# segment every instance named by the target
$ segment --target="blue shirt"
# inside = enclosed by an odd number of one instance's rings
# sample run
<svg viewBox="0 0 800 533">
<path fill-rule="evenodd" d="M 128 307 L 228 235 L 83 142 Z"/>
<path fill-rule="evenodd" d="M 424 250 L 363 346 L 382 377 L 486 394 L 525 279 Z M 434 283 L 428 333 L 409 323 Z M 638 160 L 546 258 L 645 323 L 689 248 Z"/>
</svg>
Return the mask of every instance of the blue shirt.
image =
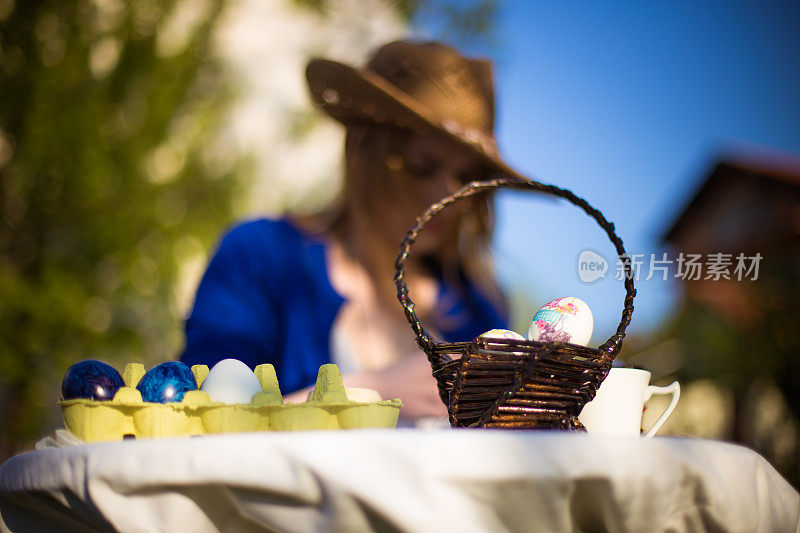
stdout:
<svg viewBox="0 0 800 533">
<path fill-rule="evenodd" d="M 274 364 L 282 392 L 290 392 L 315 384 L 319 366 L 331 362 L 330 336 L 335 318 L 345 300 L 334 290 L 328 277 L 325 255 L 326 242 L 323 238 L 305 234 L 287 221 L 259 219 L 238 225 L 224 236 L 203 277 L 197 291 L 193 309 L 186 323 L 186 344 L 181 360 L 188 365 L 201 364 L 212 366 L 221 359 L 236 358 L 254 368 L 257 364 L 268 363 Z M 490 329 L 507 327 L 507 318 L 482 295 L 467 283 L 459 287 L 447 286 L 440 276 L 438 306 L 442 320 L 434 326 L 446 342 L 469 340 Z M 409 325 L 409 336 L 414 335 Z"/>
</svg>

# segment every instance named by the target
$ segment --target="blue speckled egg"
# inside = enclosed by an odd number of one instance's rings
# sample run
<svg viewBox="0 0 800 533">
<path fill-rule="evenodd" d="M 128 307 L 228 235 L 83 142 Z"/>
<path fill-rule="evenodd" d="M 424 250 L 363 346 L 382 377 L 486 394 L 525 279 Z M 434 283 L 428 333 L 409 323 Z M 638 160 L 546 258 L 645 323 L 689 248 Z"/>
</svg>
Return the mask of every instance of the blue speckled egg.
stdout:
<svg viewBox="0 0 800 533">
<path fill-rule="evenodd" d="M 64 400 L 75 399 L 88 399 L 98 401 L 104 401 L 113 399 L 119 389 L 124 386 L 124 382 L 118 371 L 109 364 L 95 360 L 85 360 L 71 366 L 66 372 L 62 381 L 62 396 Z"/>
<path fill-rule="evenodd" d="M 197 386 L 195 378 L 189 367 L 179 361 L 170 361 L 158 365 L 149 370 L 142 378 L 137 386 L 142 396 L 142 401 L 158 403 L 180 402 L 187 391 L 196 390 Z"/>
</svg>

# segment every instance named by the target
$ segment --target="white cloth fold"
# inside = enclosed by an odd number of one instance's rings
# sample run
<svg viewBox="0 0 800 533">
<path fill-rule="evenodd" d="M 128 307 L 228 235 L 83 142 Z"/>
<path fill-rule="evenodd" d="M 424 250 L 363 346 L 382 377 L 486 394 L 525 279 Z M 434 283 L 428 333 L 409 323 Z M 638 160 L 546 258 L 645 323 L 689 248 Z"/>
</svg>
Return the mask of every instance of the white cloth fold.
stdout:
<svg viewBox="0 0 800 533">
<path fill-rule="evenodd" d="M 55 435 L 45 437 L 36 442 L 34 448 L 37 450 L 41 450 L 51 448 L 59 448 L 69 446 L 82 445 L 86 443 L 74 435 L 69 431 L 65 429 L 57 429 L 54 434 Z"/>
<path fill-rule="evenodd" d="M 653 439 L 599 437 L 559 432 L 521 432 L 477 430 L 409 430 L 261 433 L 49 447 L 10 459 L 0 467 L 0 513 L 11 531 L 51 529 L 145 531 L 340 531 L 365 530 L 434 531 L 724 531 L 797 533 L 800 514 L 800 495 L 757 453 L 742 447 L 714 441 L 657 437 Z"/>
</svg>

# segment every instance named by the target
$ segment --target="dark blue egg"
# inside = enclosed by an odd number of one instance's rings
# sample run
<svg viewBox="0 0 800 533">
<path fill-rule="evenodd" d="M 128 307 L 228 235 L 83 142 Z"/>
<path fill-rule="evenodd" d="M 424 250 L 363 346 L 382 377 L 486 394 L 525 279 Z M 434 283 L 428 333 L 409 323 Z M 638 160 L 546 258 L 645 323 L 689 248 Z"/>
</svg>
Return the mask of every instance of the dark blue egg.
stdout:
<svg viewBox="0 0 800 533">
<path fill-rule="evenodd" d="M 125 385 L 123 379 L 115 368 L 103 362 L 95 360 L 84 360 L 70 367 L 62 379 L 62 396 L 64 400 L 75 399 L 89 399 L 99 401 L 112 400 L 119 389 Z"/>
<path fill-rule="evenodd" d="M 142 378 L 136 388 L 141 392 L 143 401 L 159 403 L 178 402 L 182 400 L 185 392 L 197 389 L 196 379 L 188 366 L 177 361 L 170 361 L 158 365 L 149 370 Z"/>
</svg>

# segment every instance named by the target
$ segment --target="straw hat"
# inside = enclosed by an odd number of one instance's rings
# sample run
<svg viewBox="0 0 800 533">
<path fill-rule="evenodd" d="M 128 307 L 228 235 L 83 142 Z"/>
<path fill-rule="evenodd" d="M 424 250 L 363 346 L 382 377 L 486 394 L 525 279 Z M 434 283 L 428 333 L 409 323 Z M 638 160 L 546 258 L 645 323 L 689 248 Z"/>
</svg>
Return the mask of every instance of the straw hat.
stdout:
<svg viewBox="0 0 800 533">
<path fill-rule="evenodd" d="M 373 54 L 366 67 L 360 69 L 327 59 L 312 59 L 307 66 L 306 74 L 313 101 L 335 119 L 346 125 L 364 123 L 381 124 L 410 130 L 422 134 L 439 134 L 465 147 L 502 174 L 515 177 L 522 177 L 500 159 L 493 133 L 494 113 L 494 101 L 491 65 L 489 61 L 466 58 L 450 47 L 438 42 L 419 43 L 406 41 L 398 41 L 384 45 Z"/>
</svg>

